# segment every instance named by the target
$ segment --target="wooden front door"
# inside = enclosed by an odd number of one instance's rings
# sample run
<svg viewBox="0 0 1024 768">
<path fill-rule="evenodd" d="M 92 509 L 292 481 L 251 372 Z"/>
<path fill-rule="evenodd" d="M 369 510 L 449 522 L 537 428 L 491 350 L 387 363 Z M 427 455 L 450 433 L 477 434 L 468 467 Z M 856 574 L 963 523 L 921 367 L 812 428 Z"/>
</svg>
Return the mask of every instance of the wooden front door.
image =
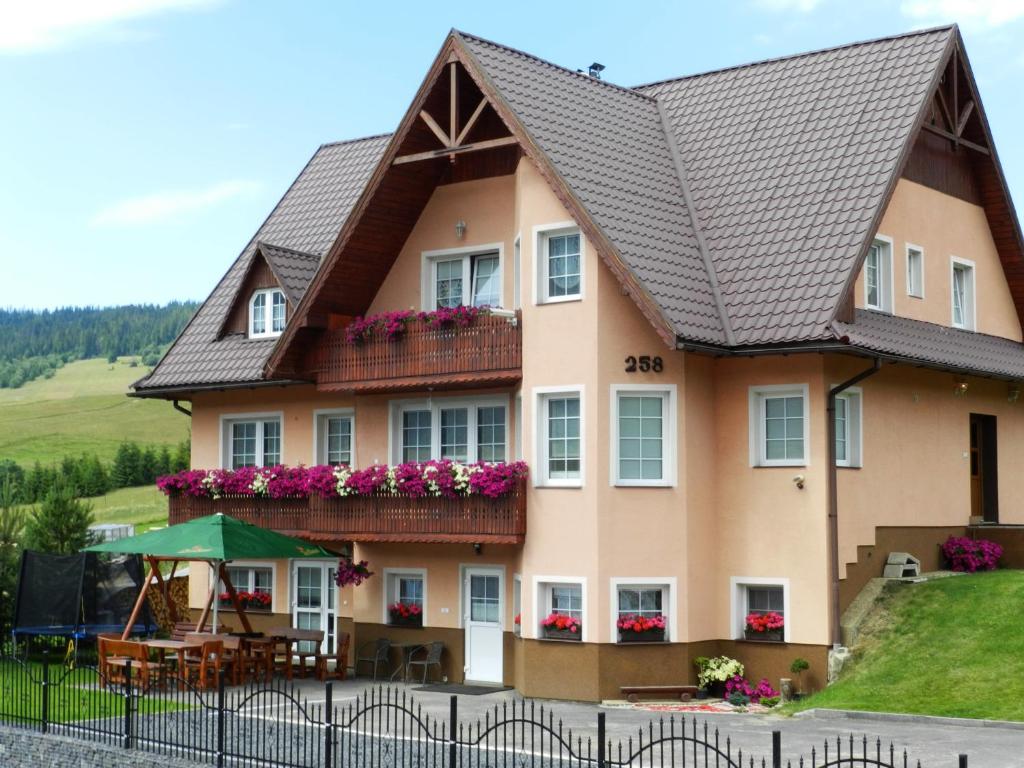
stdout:
<svg viewBox="0 0 1024 768">
<path fill-rule="evenodd" d="M 970 414 L 970 491 L 971 517 L 982 517 L 986 523 L 998 523 L 997 443 L 996 430 L 996 417 L 982 414 Z"/>
</svg>

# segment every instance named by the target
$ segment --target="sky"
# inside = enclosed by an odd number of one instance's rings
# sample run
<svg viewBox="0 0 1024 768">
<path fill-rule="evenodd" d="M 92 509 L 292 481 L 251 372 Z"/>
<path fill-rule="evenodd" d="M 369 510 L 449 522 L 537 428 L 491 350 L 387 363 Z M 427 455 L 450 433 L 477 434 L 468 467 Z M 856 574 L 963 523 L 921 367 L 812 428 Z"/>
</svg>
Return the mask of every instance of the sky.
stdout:
<svg viewBox="0 0 1024 768">
<path fill-rule="evenodd" d="M 1019 207 L 1024 201 L 1024 105 L 1018 89 L 1024 77 L 1024 0 L 737 0 L 657 2 L 412 2 L 229 0 L 0 0 L 0 306 L 36 308 L 76 305 L 105 305 L 205 298 L 320 143 L 389 132 L 397 125 L 450 28 L 456 27 L 576 69 L 601 61 L 606 79 L 626 86 L 957 21 L 961 27 L 1007 179 Z"/>
</svg>

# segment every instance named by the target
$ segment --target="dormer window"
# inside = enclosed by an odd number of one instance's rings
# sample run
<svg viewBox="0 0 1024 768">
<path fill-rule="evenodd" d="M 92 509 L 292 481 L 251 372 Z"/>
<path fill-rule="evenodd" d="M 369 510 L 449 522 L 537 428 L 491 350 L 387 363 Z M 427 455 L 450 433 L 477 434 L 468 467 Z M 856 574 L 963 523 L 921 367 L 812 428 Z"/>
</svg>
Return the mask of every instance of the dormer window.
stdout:
<svg viewBox="0 0 1024 768">
<path fill-rule="evenodd" d="M 265 338 L 279 336 L 284 330 L 286 319 L 286 301 L 283 292 L 279 289 L 263 289 L 255 292 L 250 302 L 249 323 L 249 338 Z"/>
</svg>

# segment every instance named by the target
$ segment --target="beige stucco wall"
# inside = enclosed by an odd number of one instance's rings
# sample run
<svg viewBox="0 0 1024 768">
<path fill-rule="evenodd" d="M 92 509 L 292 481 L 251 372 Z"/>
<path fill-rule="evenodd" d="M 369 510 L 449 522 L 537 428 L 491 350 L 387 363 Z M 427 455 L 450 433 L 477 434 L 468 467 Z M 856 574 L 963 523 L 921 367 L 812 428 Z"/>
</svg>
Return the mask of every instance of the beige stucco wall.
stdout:
<svg viewBox="0 0 1024 768">
<path fill-rule="evenodd" d="M 878 230 L 878 234 L 892 239 L 893 287 L 894 314 L 947 326 L 952 325 L 951 283 L 951 260 L 953 256 L 975 262 L 976 331 L 1021 341 L 1022 336 L 1020 323 L 991 234 L 983 208 L 908 180 L 900 179 Z M 924 299 L 907 296 L 906 252 L 909 243 L 924 251 Z M 855 301 L 858 308 L 865 305 L 863 269 L 856 282 Z"/>
</svg>

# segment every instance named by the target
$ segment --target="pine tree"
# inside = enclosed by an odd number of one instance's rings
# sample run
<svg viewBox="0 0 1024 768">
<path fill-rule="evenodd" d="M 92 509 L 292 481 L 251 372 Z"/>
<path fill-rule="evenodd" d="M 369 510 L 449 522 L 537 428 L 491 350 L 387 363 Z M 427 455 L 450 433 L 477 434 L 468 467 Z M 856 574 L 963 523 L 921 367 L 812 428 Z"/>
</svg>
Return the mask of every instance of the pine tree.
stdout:
<svg viewBox="0 0 1024 768">
<path fill-rule="evenodd" d="M 92 505 L 77 498 L 66 484 L 57 484 L 47 493 L 42 502 L 29 516 L 25 526 L 25 547 L 39 551 L 58 554 L 75 554 L 91 543 L 92 537 L 88 529 L 93 523 Z"/>
<path fill-rule="evenodd" d="M 191 467 L 190 444 L 188 440 L 182 440 L 178 445 L 172 463 L 171 472 L 177 472 L 186 470 Z"/>
<path fill-rule="evenodd" d="M 140 451 L 137 444 L 125 441 L 120 444 L 115 457 L 112 474 L 115 487 L 130 487 L 142 484 L 139 478 Z"/>
<path fill-rule="evenodd" d="M 146 448 L 141 452 L 139 462 L 139 485 L 150 485 L 155 482 L 157 470 L 157 458 L 154 450 L 151 446 Z"/>
<path fill-rule="evenodd" d="M 9 627 L 13 620 L 13 607 L 20 565 L 20 545 L 24 524 L 24 512 L 16 506 L 16 489 L 10 476 L 6 476 L 0 484 L 0 627 Z"/>
<path fill-rule="evenodd" d="M 172 460 L 170 452 L 167 446 L 163 445 L 157 457 L 156 470 L 158 477 L 170 474 L 172 471 Z"/>
</svg>

